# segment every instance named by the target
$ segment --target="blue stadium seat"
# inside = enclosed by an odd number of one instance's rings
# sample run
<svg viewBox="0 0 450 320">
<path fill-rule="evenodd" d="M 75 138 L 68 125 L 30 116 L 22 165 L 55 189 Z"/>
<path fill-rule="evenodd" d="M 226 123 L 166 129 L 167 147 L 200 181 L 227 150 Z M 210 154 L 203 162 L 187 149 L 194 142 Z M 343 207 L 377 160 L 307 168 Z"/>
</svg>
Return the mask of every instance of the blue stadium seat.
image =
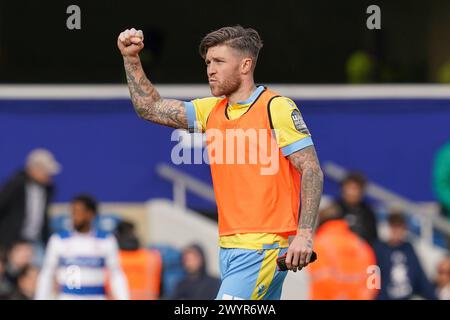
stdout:
<svg viewBox="0 0 450 320">
<path fill-rule="evenodd" d="M 95 220 L 94 221 L 94 228 L 97 229 L 104 231 L 108 233 L 114 232 L 118 224 L 122 221 L 121 217 L 116 214 L 107 214 L 97 215 Z"/>
<path fill-rule="evenodd" d="M 115 230 L 117 226 L 122 220 L 120 216 L 116 214 L 110 213 L 112 214 L 104 214 L 96 216 L 94 223 L 94 229 L 103 231 L 107 233 L 111 233 Z M 62 213 L 55 216 L 51 217 L 50 222 L 50 226 L 52 233 L 63 231 L 71 231 L 71 222 L 70 215 L 66 213 Z"/>
<path fill-rule="evenodd" d="M 70 231 L 71 229 L 71 223 L 70 216 L 66 213 L 62 214 L 61 214 L 51 217 L 50 222 L 50 228 L 52 233 L 55 233 L 63 231 Z"/>
<path fill-rule="evenodd" d="M 167 245 L 153 245 L 148 248 L 150 249 L 154 249 L 159 251 L 161 255 L 162 259 L 162 278 L 161 297 L 166 298 L 170 298 L 174 293 L 176 286 L 180 280 L 184 278 L 186 274 L 182 265 L 181 258 L 181 251 L 171 246 Z"/>
</svg>

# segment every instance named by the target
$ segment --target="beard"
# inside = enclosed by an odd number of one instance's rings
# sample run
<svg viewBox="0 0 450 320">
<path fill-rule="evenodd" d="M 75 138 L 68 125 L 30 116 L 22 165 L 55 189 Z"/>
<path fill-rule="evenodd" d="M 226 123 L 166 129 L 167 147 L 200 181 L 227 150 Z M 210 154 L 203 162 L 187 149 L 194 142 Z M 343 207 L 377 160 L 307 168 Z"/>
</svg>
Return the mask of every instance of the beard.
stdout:
<svg viewBox="0 0 450 320">
<path fill-rule="evenodd" d="M 90 230 L 91 226 L 91 222 L 89 221 L 84 221 L 73 225 L 74 229 L 78 232 L 86 232 Z"/>
<path fill-rule="evenodd" d="M 210 89 L 213 96 L 217 97 L 224 96 L 228 96 L 237 91 L 241 85 L 241 81 L 239 77 L 230 77 L 230 78 L 221 82 L 210 83 Z"/>
</svg>

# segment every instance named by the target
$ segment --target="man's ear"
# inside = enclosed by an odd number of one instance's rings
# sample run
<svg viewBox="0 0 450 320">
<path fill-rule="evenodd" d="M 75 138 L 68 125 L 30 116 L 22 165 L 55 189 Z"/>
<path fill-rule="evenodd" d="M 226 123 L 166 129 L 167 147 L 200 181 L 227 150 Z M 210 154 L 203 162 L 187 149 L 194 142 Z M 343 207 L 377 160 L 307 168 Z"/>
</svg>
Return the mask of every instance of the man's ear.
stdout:
<svg viewBox="0 0 450 320">
<path fill-rule="evenodd" d="M 241 70 L 243 74 L 247 74 L 251 72 L 253 68 L 253 64 L 254 62 L 252 58 L 248 57 L 242 60 L 241 66 Z"/>
</svg>

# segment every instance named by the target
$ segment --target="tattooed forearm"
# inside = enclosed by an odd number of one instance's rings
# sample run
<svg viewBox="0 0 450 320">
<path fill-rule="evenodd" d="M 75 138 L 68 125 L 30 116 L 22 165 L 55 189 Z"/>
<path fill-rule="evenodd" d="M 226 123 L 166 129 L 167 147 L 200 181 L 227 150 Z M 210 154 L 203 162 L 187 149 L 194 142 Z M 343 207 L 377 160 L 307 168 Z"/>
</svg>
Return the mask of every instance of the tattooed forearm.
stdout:
<svg viewBox="0 0 450 320">
<path fill-rule="evenodd" d="M 185 110 L 182 101 L 170 99 L 163 99 L 144 73 L 142 66 L 138 58 L 134 58 L 124 57 L 124 64 L 128 85 L 134 108 L 139 117 L 149 121 L 176 128 L 187 128 L 187 120 Z"/>
<path fill-rule="evenodd" d="M 301 193 L 301 210 L 298 229 L 308 229 L 313 230 L 315 226 L 321 197 L 323 188 L 323 175 L 316 153 L 314 146 L 310 146 L 292 154 L 289 158 L 291 162 L 302 174 Z"/>
</svg>

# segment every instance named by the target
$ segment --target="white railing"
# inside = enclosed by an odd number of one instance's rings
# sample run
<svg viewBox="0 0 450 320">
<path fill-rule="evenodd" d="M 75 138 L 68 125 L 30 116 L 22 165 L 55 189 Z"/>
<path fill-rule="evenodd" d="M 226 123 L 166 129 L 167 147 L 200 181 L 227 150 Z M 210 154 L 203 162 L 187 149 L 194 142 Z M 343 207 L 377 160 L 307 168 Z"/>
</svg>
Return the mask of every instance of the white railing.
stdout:
<svg viewBox="0 0 450 320">
<path fill-rule="evenodd" d="M 432 205 L 413 202 L 372 182 L 368 182 L 367 187 L 367 195 L 370 197 L 383 203 L 388 209 L 395 208 L 402 210 L 406 214 L 413 215 L 420 225 L 420 238 L 430 245 L 433 243 L 433 229 L 438 230 L 450 238 L 450 223 L 438 213 L 437 207 Z M 186 194 L 188 190 L 196 195 L 215 203 L 215 198 L 213 189 L 210 184 L 201 181 L 173 167 L 166 164 L 159 164 L 156 169 L 159 176 L 169 181 L 173 184 L 173 200 L 176 205 L 182 208 L 186 208 Z M 332 179 L 339 182 L 347 175 L 348 171 L 336 164 L 331 162 L 326 162 L 323 167 L 325 174 Z"/>
<path fill-rule="evenodd" d="M 433 244 L 433 228 L 440 231 L 448 237 L 450 234 L 450 223 L 439 214 L 437 206 L 432 206 L 425 204 L 416 203 L 409 200 L 372 182 L 368 182 L 366 191 L 368 196 L 381 202 L 389 208 L 396 208 L 401 210 L 407 214 L 412 215 L 419 221 L 420 227 L 420 237 L 429 244 Z M 348 172 L 343 167 L 331 162 L 326 162 L 323 167 L 325 174 L 329 177 L 338 182 L 342 181 Z"/>
<path fill-rule="evenodd" d="M 167 180 L 173 183 L 173 200 L 176 205 L 182 208 L 186 208 L 186 192 L 189 191 L 205 199 L 209 200 L 214 203 L 216 203 L 213 189 L 210 185 L 199 180 L 173 167 L 162 163 L 158 164 L 156 170 L 158 175 Z"/>
<path fill-rule="evenodd" d="M 409 99 L 422 98 L 442 98 L 446 99 L 450 98 L 450 84 L 423 84 L 419 85 L 401 84 L 351 85 L 309 85 L 287 84 L 265 84 L 271 89 L 285 96 L 295 99 L 321 100 L 326 99 L 390 99 L 405 98 Z M 17 85 L 0 84 L 0 99 L 63 99 L 67 100 L 86 99 L 130 99 L 128 87 L 124 84 L 70 85 L 45 85 L 39 84 Z M 212 96 L 208 85 L 184 84 L 175 85 L 155 84 L 162 97 L 168 98 L 189 99 L 201 97 Z"/>
</svg>

